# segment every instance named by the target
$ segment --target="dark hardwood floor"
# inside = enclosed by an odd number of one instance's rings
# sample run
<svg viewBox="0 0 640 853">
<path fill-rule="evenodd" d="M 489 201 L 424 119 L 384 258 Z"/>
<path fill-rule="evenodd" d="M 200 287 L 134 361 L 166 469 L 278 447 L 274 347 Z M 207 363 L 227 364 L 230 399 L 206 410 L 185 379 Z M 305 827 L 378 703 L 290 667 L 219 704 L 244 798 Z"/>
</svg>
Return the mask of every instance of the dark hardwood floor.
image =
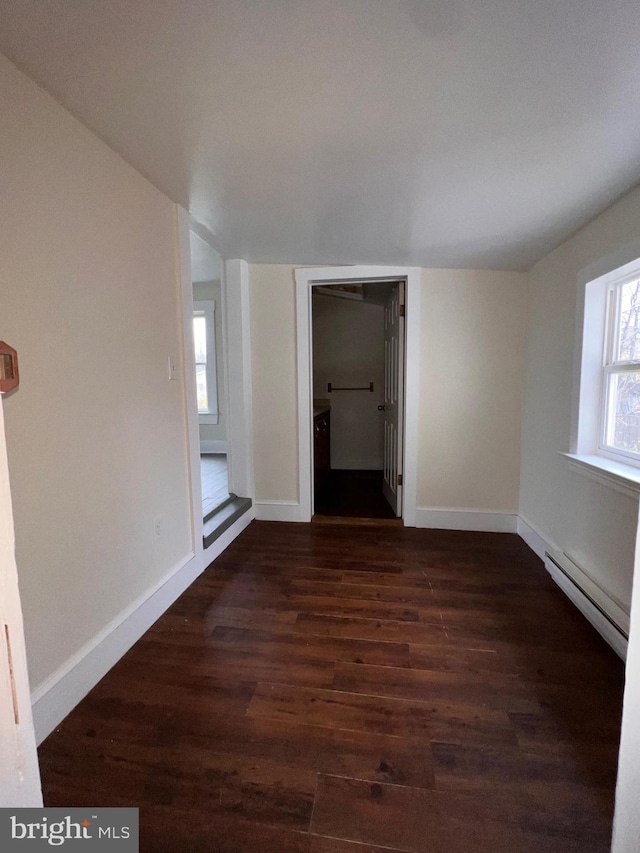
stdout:
<svg viewBox="0 0 640 853">
<path fill-rule="evenodd" d="M 609 850 L 624 666 L 559 590 L 521 540 L 511 535 L 414 530 L 392 526 L 300 525 L 253 522 L 76 708 L 39 749 L 46 806 L 140 806 L 142 851 L 217 851 L 227 853 L 561 853 L 604 853 Z"/>
<path fill-rule="evenodd" d="M 316 515 L 337 517 L 386 518 L 396 518 L 393 511 L 383 494 L 383 472 L 376 470 L 355 470 L 333 469 L 328 472 L 325 483 L 315 496 L 314 501 Z"/>
</svg>

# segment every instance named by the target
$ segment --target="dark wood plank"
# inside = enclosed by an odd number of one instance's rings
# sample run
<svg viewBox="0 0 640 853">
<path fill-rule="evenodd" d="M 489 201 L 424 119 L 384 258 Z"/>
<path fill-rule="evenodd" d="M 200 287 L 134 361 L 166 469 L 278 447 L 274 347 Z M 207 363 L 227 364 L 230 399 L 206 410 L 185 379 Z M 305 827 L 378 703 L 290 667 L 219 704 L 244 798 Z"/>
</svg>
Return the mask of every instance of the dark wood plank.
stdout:
<svg viewBox="0 0 640 853">
<path fill-rule="evenodd" d="M 511 660 L 507 659 L 494 648 L 482 648 L 478 649 L 447 645 L 432 645 L 410 644 L 410 664 L 412 668 L 421 670 L 449 672 L 464 674 L 500 673 L 509 674 L 513 673 L 515 665 Z"/>
<path fill-rule="evenodd" d="M 193 808 L 182 810 L 172 807 L 170 818 L 166 806 L 142 807 L 140 814 L 140 853 L 203 853 L 290 853 L 309 853 L 309 833 L 247 820 L 239 815 L 229 815 Z"/>
<path fill-rule="evenodd" d="M 260 654 L 239 649 L 219 648 L 209 644 L 199 648 L 196 655 L 192 646 L 173 643 L 150 643 L 144 642 L 137 645 L 135 652 L 136 661 L 143 667 L 153 666 L 160 648 L 165 655 L 171 655 L 174 665 L 188 670 L 193 678 L 204 679 L 210 676 L 221 679 L 232 672 L 238 680 L 245 681 L 269 680 L 279 683 L 308 685 L 329 686 L 333 683 L 334 665 L 330 660 L 320 659 L 308 653 L 302 644 L 296 653 L 292 653 L 288 658 L 272 656 L 266 647 Z"/>
<path fill-rule="evenodd" d="M 393 620 L 319 613 L 299 614 L 294 624 L 293 630 L 302 634 L 320 634 L 326 636 L 405 643 L 445 643 L 447 639 L 442 622 L 422 623 L 410 621 L 397 621 Z"/>
<path fill-rule="evenodd" d="M 511 797 L 498 795 L 477 797 L 423 790 L 335 777 L 320 776 L 311 827 L 313 833 L 414 853 L 462 851 L 485 851 L 508 850 L 518 853 L 525 851 L 525 839 L 518 822 L 519 808 Z"/>
<path fill-rule="evenodd" d="M 433 591 L 428 588 L 411 587 L 392 585 L 377 585 L 372 583 L 360 584 L 343 581 L 339 583 L 334 581 L 302 579 L 294 579 L 292 583 L 292 588 L 297 594 L 334 597 L 341 601 L 348 599 L 396 603 L 402 604 L 412 608 L 419 606 L 426 608 L 430 607 L 439 608 L 439 603 Z"/>
<path fill-rule="evenodd" d="M 280 600 L 272 598 L 270 606 L 276 610 L 279 606 L 287 610 L 294 610 L 301 614 L 307 613 L 314 614 L 348 616 L 405 622 L 419 622 L 420 618 L 417 607 L 375 600 L 343 598 L 320 594 L 285 594 Z M 225 600 L 227 605 L 247 607 L 266 606 L 267 602 L 264 591 L 255 587 L 233 590 Z M 431 613 L 424 608 L 424 622 L 436 621 L 440 618 L 436 607 Z"/>
<path fill-rule="evenodd" d="M 517 740 L 508 714 L 504 711 L 496 710 L 481 705 L 465 704 L 449 704 L 445 701 L 436 703 L 429 703 L 432 709 L 431 726 L 431 741 L 458 744 L 469 744 L 480 747 L 509 748 L 516 744 Z"/>
<path fill-rule="evenodd" d="M 440 671 L 434 670 L 430 671 L 354 664 L 338 661 L 335 666 L 334 689 L 376 696 L 392 696 L 406 699 L 410 698 L 425 702 L 442 702 L 472 705 L 510 712 L 535 713 L 540 710 L 540 705 L 518 678 L 508 675 L 486 672 L 481 674 Z"/>
<path fill-rule="evenodd" d="M 430 853 L 605 853 L 609 849 L 623 685 L 623 665 L 550 580 L 540 563 L 516 536 L 405 529 L 397 526 L 252 523 L 88 695 L 39 749 L 46 805 L 138 806 L 141 810 L 141 851 L 218 850 L 230 853 L 368 853 L 426 851 Z"/>
<path fill-rule="evenodd" d="M 180 709 L 158 704 L 101 699 L 88 702 L 64 724 L 69 736 L 83 746 L 83 761 L 90 755 L 97 769 L 105 758 L 119 766 L 130 760 L 144 760 L 148 750 L 150 763 L 155 751 L 171 763 L 179 762 L 184 766 L 183 756 L 191 755 L 195 765 L 199 763 L 198 754 L 218 753 L 312 769 L 317 772 L 411 785 L 415 787 L 433 787 L 432 758 L 423 741 L 384 735 L 362 730 L 352 731 L 296 722 L 289 718 L 284 721 L 251 716 L 215 715 L 206 710 Z M 55 755 L 58 769 L 62 758 L 71 766 L 62 743 L 52 740 L 48 747 L 48 756 Z M 119 790 L 111 778 L 103 780 L 102 791 L 107 785 L 110 794 Z M 80 790 L 85 782 L 79 781 Z"/>
<path fill-rule="evenodd" d="M 557 781 L 545 781 L 543 785 L 528 780 L 520 787 L 527 802 L 527 807 L 520 820 L 523 829 L 529 833 L 543 837 L 561 837 L 569 841 L 581 841 L 588 844 L 599 845 L 603 852 L 609 850 L 614 801 L 613 792 L 607 793 L 593 786 L 587 789 L 580 785 L 572 785 L 563 780 Z"/>
<path fill-rule="evenodd" d="M 397 667 L 409 667 L 409 645 L 405 643 L 398 643 L 312 635 L 308 636 L 301 642 L 300 634 L 246 629 L 216 625 L 210 637 L 218 649 L 237 649 L 258 655 L 268 654 L 274 657 L 287 659 L 291 656 L 296 657 L 302 650 L 305 657 L 331 662 L 344 661 L 359 664 L 365 663 Z"/>
<path fill-rule="evenodd" d="M 407 701 L 402 699 L 384 698 L 331 690 L 303 688 L 287 685 L 260 683 L 257 687 L 247 710 L 248 715 L 283 721 L 305 722 L 310 724 L 354 731 L 362 731 L 401 737 L 414 736 L 422 732 L 426 737 L 430 727 L 431 709 L 424 703 Z"/>
<path fill-rule="evenodd" d="M 362 844 L 358 842 L 347 841 L 323 836 L 310 835 L 310 840 L 309 853 L 403 853 L 395 848 L 371 846 L 370 844 Z"/>
</svg>

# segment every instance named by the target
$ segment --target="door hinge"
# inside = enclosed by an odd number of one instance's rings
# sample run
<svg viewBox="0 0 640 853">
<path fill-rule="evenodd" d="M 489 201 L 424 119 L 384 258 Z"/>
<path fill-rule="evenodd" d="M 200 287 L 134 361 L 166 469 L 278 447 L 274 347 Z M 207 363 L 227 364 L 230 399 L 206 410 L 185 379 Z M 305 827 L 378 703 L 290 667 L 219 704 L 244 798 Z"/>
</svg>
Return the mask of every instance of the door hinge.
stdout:
<svg viewBox="0 0 640 853">
<path fill-rule="evenodd" d="M 405 317 L 405 306 L 404 304 L 400 304 L 399 309 L 399 316 L 401 317 Z"/>
<path fill-rule="evenodd" d="M 397 479 L 397 484 L 398 486 L 402 486 L 403 484 L 403 476 L 402 474 L 398 474 Z"/>
</svg>

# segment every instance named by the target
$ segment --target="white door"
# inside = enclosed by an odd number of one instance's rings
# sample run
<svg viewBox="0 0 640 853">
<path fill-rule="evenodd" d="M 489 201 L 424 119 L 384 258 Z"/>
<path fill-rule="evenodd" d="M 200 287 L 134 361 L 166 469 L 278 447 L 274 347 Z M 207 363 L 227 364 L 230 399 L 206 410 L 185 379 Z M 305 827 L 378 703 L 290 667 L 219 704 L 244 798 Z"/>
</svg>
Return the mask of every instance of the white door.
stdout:
<svg viewBox="0 0 640 853">
<path fill-rule="evenodd" d="M 384 339 L 385 349 L 384 427 L 384 472 L 383 493 L 397 516 L 401 516 L 402 510 L 403 431 L 404 381 L 404 283 L 399 283 L 392 291 L 385 305 Z"/>
<path fill-rule="evenodd" d="M 42 798 L 31 709 L 24 640 L 21 605 L 19 595 L 14 545 L 14 533 L 7 461 L 2 395 L 0 393 L 0 807 L 42 807 Z"/>
</svg>

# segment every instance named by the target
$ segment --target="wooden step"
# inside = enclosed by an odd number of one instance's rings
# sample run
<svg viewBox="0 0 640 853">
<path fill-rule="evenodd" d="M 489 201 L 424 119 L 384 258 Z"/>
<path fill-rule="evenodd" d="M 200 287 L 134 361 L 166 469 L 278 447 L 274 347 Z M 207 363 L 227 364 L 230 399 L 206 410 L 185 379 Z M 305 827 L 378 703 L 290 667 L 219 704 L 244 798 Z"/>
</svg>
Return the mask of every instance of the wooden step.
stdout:
<svg viewBox="0 0 640 853">
<path fill-rule="evenodd" d="M 230 495 L 229 500 L 225 502 L 212 513 L 210 513 L 204 523 L 203 538 L 204 549 L 207 548 L 220 536 L 237 520 L 241 517 L 250 509 L 252 502 L 250 498 L 245 498 L 234 495 Z"/>
</svg>

